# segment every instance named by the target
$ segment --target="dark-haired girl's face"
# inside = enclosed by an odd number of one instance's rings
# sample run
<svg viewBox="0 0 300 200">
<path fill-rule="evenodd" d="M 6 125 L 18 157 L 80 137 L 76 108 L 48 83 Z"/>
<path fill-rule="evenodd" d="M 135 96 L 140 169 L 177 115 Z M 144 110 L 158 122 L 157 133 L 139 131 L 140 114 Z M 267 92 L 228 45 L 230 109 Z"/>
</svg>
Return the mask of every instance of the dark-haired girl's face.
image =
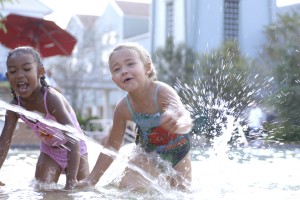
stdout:
<svg viewBox="0 0 300 200">
<path fill-rule="evenodd" d="M 12 56 L 7 60 L 7 70 L 6 75 L 9 82 L 13 90 L 19 95 L 24 98 L 28 97 L 37 89 L 41 87 L 40 81 L 40 77 L 43 75 L 44 71 L 42 66 L 38 66 L 38 64 L 35 60 L 32 54 L 17 53 L 17 54 L 10 55 Z"/>
</svg>

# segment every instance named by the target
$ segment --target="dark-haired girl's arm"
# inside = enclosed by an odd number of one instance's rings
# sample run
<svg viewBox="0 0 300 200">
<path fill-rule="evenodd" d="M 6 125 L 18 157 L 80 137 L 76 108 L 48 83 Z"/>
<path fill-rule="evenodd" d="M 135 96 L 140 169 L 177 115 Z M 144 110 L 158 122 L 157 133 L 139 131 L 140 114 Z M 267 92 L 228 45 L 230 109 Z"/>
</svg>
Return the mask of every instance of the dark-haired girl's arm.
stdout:
<svg viewBox="0 0 300 200">
<path fill-rule="evenodd" d="M 5 121 L 0 138 L 0 168 L 1 168 L 5 160 L 10 147 L 11 142 L 13 134 L 17 124 L 18 120 L 17 114 L 13 112 L 8 110 L 6 113 L 5 117 Z M 4 183 L 0 182 L 0 186 L 3 185 L 4 185 Z"/>
<path fill-rule="evenodd" d="M 80 142 L 76 136 L 76 133 L 73 133 L 71 129 L 69 134 L 68 132 L 65 136 L 68 141 L 65 145 L 69 151 L 67 153 L 68 159 L 66 177 L 66 182 L 65 189 L 70 190 L 74 189 L 77 182 L 77 174 L 79 169 L 80 159 L 81 154 L 80 153 Z M 49 113 L 50 113 L 56 118 L 57 122 L 63 125 L 73 126 L 72 125 L 72 120 L 70 116 L 70 109 L 69 105 L 63 95 L 52 89 L 50 89 L 47 96 L 47 105 Z"/>
<path fill-rule="evenodd" d="M 67 143 L 66 145 L 68 149 L 69 149 L 67 154 L 68 158 L 68 162 L 66 172 L 66 182 L 65 189 L 68 190 L 74 190 L 77 183 L 77 175 L 79 167 L 80 159 L 80 146 L 79 141 L 74 139 L 75 138 L 69 138 Z"/>
</svg>

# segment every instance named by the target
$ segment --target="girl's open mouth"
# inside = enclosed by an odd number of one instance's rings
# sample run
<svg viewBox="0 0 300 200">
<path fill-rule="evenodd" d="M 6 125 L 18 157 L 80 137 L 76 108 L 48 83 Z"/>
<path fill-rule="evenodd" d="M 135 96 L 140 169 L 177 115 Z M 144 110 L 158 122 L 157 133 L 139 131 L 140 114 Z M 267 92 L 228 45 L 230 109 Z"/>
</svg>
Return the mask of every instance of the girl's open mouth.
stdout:
<svg viewBox="0 0 300 200">
<path fill-rule="evenodd" d="M 28 84 L 24 82 L 20 82 L 22 83 L 18 83 L 17 85 L 20 92 L 25 92 L 26 88 L 27 90 Z"/>
<path fill-rule="evenodd" d="M 124 83 L 132 79 L 133 78 L 127 78 L 122 82 Z"/>
</svg>

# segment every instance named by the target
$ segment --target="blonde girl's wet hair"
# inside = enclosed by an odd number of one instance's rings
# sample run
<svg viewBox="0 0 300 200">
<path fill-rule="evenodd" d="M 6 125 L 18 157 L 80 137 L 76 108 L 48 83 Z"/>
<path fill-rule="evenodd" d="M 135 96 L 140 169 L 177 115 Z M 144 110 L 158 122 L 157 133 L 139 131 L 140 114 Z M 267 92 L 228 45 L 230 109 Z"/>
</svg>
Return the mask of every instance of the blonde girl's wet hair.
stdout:
<svg viewBox="0 0 300 200">
<path fill-rule="evenodd" d="M 151 71 L 149 75 L 147 76 L 152 80 L 157 80 L 157 73 L 152 61 L 151 57 L 147 50 L 141 45 L 137 43 L 133 42 L 125 42 L 116 46 L 111 52 L 109 56 L 109 61 L 110 59 L 112 54 L 116 51 L 122 49 L 127 49 L 132 50 L 136 52 L 143 63 L 145 67 L 148 63 L 150 63 L 151 67 Z"/>
</svg>

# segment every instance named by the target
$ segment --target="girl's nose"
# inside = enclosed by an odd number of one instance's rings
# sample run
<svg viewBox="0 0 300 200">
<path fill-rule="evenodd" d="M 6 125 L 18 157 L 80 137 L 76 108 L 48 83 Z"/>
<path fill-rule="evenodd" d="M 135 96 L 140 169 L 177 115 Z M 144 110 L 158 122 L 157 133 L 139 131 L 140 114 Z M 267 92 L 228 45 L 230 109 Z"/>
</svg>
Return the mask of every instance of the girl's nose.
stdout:
<svg viewBox="0 0 300 200">
<path fill-rule="evenodd" d="M 123 74 L 121 75 L 126 74 L 128 73 L 128 72 L 126 68 L 127 67 L 123 67 L 121 73 Z"/>
<path fill-rule="evenodd" d="M 24 76 L 24 75 L 21 71 L 17 72 L 19 71 L 16 72 L 16 77 L 19 78 L 23 78 Z"/>
</svg>

